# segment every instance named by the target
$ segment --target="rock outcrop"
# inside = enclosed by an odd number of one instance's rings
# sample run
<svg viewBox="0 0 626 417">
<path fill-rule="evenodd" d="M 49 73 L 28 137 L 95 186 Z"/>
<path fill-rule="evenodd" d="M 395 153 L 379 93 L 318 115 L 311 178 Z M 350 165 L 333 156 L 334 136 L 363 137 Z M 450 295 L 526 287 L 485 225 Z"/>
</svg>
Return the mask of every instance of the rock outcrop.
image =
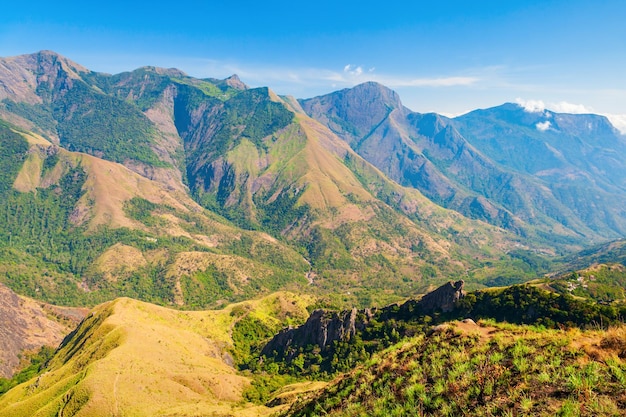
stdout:
<svg viewBox="0 0 626 417">
<path fill-rule="evenodd" d="M 262 355 L 272 355 L 276 353 L 289 359 L 299 348 L 311 345 L 319 346 L 323 350 L 329 347 L 336 341 L 342 341 L 349 340 L 359 331 L 364 329 L 372 316 L 371 309 L 359 310 L 354 309 L 337 312 L 320 309 L 313 311 L 305 324 L 296 328 L 291 327 L 283 330 L 279 333 L 263 348 Z"/>
<path fill-rule="evenodd" d="M 465 291 L 463 290 L 464 284 L 463 279 L 455 282 L 451 281 L 445 284 L 433 291 L 425 295 L 417 304 L 421 312 L 428 314 L 439 311 L 444 312 L 450 312 L 454 310 L 456 302 L 466 295 Z"/>
<path fill-rule="evenodd" d="M 328 311 L 320 309 L 314 311 L 303 325 L 297 328 L 289 327 L 278 333 L 263 349 L 261 354 L 270 357 L 281 357 L 287 360 L 292 359 L 300 348 L 304 348 L 308 346 L 317 346 L 323 351 L 330 347 L 336 341 L 349 341 L 353 336 L 367 327 L 376 313 L 377 320 L 386 320 L 390 318 L 410 320 L 411 316 L 453 311 L 458 300 L 465 296 L 463 279 L 455 282 L 451 281 L 443 285 L 432 292 L 427 294 L 418 301 L 410 300 L 401 305 L 393 304 L 377 311 L 372 309 L 357 310 L 356 308 L 339 312 Z"/>
</svg>

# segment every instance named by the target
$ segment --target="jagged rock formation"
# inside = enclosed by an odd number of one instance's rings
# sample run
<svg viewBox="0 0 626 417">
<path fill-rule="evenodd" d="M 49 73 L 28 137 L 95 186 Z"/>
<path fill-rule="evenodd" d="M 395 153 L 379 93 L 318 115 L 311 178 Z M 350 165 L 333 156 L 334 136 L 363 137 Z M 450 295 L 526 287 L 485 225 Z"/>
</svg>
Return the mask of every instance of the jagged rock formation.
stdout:
<svg viewBox="0 0 626 417">
<path fill-rule="evenodd" d="M 417 304 L 421 312 L 428 314 L 438 311 L 445 312 L 450 312 L 454 310 L 456 302 L 461 298 L 465 296 L 465 291 L 463 291 L 464 283 L 463 279 L 455 282 L 451 281 L 445 284 L 433 291 L 425 295 Z"/>
<path fill-rule="evenodd" d="M 315 345 L 324 349 L 330 346 L 336 341 L 343 341 L 348 340 L 361 330 L 365 328 L 373 315 L 370 309 L 361 310 L 353 309 L 339 312 L 320 309 L 313 311 L 305 324 L 296 328 L 290 327 L 283 330 L 274 337 L 262 350 L 262 355 L 269 355 L 276 352 L 289 358 L 298 348 L 311 345 Z"/>
</svg>

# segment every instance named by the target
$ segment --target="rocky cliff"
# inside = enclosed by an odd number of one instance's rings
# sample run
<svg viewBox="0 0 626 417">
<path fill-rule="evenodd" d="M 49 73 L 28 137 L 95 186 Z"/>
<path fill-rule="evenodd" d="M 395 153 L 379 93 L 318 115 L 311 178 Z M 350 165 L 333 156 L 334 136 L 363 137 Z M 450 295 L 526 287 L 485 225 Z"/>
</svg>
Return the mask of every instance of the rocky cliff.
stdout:
<svg viewBox="0 0 626 417">
<path fill-rule="evenodd" d="M 400 306 L 394 305 L 383 308 L 379 310 L 373 309 L 358 310 L 355 308 L 339 312 L 320 309 L 313 311 L 305 324 L 296 328 L 290 327 L 283 330 L 275 336 L 263 349 L 261 354 L 267 356 L 278 356 L 290 359 L 302 348 L 309 346 L 318 346 L 323 351 L 337 341 L 349 341 L 353 336 L 367 327 L 375 315 L 378 321 L 390 318 L 397 318 L 410 319 L 410 315 L 430 314 L 436 312 L 450 312 L 454 310 L 456 302 L 465 295 L 463 279 L 455 282 L 451 281 L 424 296 L 418 301 L 410 300 Z"/>
</svg>

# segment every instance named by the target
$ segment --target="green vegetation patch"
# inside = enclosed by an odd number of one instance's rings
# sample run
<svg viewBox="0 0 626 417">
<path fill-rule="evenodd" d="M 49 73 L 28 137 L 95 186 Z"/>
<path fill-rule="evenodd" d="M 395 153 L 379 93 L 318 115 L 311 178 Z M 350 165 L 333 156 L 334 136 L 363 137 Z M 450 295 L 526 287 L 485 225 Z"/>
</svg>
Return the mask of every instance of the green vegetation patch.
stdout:
<svg viewBox="0 0 626 417">
<path fill-rule="evenodd" d="M 150 146 L 154 140 L 155 130 L 148 118 L 134 105 L 119 99 L 98 92 L 81 82 L 77 82 L 74 87 L 66 91 L 58 100 L 53 103 L 53 114 L 58 123 L 58 132 L 62 144 L 70 150 L 88 153 L 106 159 L 121 163 L 127 160 L 134 160 L 154 166 L 168 166 L 159 159 Z"/>
<path fill-rule="evenodd" d="M 13 131 L 8 124 L 0 120 L 0 165 L 3 169 L 0 169 L 0 197 L 6 195 L 12 187 L 14 181 L 25 160 L 28 150 L 28 143 L 23 136 Z"/>
<path fill-rule="evenodd" d="M 4 378 L 0 378 L 0 396 L 12 388 L 31 379 L 42 372 L 51 358 L 55 354 L 55 349 L 49 346 L 42 346 L 39 351 L 25 355 L 24 359 L 28 364 L 10 379 Z"/>
<path fill-rule="evenodd" d="M 432 326 L 452 320 L 459 320 L 467 318 L 496 320 L 502 322 L 533 325 L 543 329 L 550 328 L 607 328 L 612 325 L 621 325 L 626 314 L 626 306 L 608 306 L 577 299 L 567 294 L 558 295 L 529 285 L 519 285 L 500 290 L 478 291 L 468 294 L 457 303 L 455 310 L 446 313 L 439 311 L 423 312 L 418 301 L 410 300 L 400 305 L 391 305 L 382 309 L 358 312 L 355 322 L 356 334 L 323 347 L 315 345 L 300 346 L 296 343 L 288 348 L 274 352 L 261 360 L 265 372 L 275 368 L 281 373 L 299 376 L 327 379 L 342 372 L 347 372 L 379 352 L 404 338 L 429 332 Z"/>
</svg>

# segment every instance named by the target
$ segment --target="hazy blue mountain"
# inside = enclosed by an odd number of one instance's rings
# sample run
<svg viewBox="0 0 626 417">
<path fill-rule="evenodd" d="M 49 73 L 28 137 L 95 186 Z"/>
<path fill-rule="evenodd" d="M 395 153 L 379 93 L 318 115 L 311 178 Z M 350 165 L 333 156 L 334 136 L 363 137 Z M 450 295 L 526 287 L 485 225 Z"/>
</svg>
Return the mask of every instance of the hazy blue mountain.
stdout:
<svg viewBox="0 0 626 417">
<path fill-rule="evenodd" d="M 473 146 L 505 168 L 540 179 L 551 191 L 552 195 L 592 229 L 606 236 L 623 235 L 625 229 L 626 179 L 626 137 L 616 130 L 605 117 L 591 114 L 564 114 L 548 111 L 530 112 L 518 105 L 509 103 L 495 108 L 474 111 L 454 119 L 454 125 Z"/>
<path fill-rule="evenodd" d="M 379 84 L 370 82 L 326 95 L 299 101 L 308 114 L 326 125 L 349 144 L 353 149 L 400 184 L 416 188 L 438 204 L 455 210 L 467 216 L 509 229 L 521 235 L 555 242 L 600 241 L 621 236 L 626 232 L 625 214 L 623 210 L 624 140 L 605 118 L 593 115 L 566 115 L 544 112 L 540 115 L 528 113 L 518 106 L 509 104 L 493 109 L 476 111 L 453 120 L 436 114 L 421 114 L 410 111 L 402 105 L 396 93 Z M 616 172 L 608 174 L 602 170 Z"/>
</svg>

